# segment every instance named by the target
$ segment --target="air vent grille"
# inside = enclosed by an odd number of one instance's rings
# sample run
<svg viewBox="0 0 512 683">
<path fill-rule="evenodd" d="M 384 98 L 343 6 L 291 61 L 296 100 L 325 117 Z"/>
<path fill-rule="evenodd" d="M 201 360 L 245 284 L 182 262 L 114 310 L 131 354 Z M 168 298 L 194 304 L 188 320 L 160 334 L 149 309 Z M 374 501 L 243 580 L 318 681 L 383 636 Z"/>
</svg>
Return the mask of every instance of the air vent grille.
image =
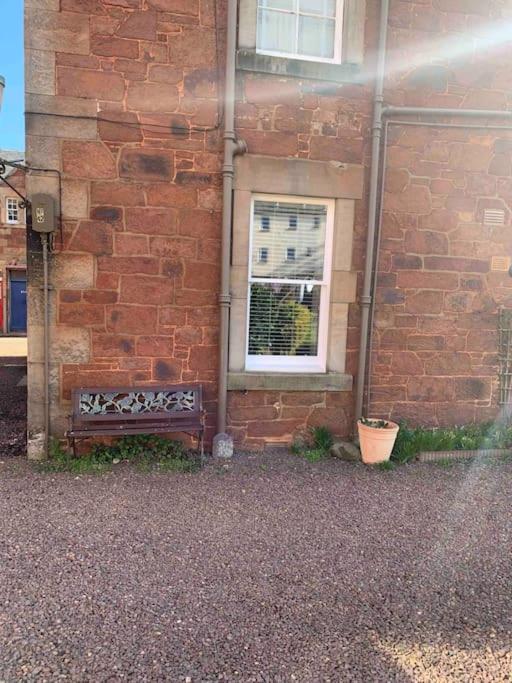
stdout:
<svg viewBox="0 0 512 683">
<path fill-rule="evenodd" d="M 491 262 L 491 271 L 507 272 L 509 270 L 511 263 L 511 258 L 504 256 L 493 256 Z"/>
<path fill-rule="evenodd" d="M 485 209 L 484 214 L 484 224 L 490 226 L 503 226 L 505 223 L 505 211 L 502 209 Z"/>
</svg>

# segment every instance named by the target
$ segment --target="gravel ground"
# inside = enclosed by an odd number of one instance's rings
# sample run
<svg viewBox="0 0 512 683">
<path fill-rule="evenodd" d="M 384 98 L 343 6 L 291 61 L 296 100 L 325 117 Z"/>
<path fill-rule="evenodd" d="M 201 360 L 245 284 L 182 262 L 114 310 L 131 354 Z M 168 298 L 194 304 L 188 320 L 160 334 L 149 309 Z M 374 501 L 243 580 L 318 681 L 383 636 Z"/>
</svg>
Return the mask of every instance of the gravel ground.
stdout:
<svg viewBox="0 0 512 683">
<path fill-rule="evenodd" d="M 4 455 L 21 455 L 26 453 L 26 440 L 27 388 L 23 381 L 26 377 L 26 363 L 23 359 L 9 358 L 0 358 L 0 452 Z"/>
<path fill-rule="evenodd" d="M 512 681 L 511 529 L 510 503 L 512 464 L 410 465 L 388 473 L 329 460 L 312 466 L 292 456 L 274 453 L 263 456 L 240 456 L 226 468 L 210 465 L 200 474 L 141 474 L 121 464 L 115 473 L 98 477 L 34 473 L 23 459 L 4 460 L 0 468 L 0 681 L 267 681 L 271 682 L 386 681 Z"/>
</svg>

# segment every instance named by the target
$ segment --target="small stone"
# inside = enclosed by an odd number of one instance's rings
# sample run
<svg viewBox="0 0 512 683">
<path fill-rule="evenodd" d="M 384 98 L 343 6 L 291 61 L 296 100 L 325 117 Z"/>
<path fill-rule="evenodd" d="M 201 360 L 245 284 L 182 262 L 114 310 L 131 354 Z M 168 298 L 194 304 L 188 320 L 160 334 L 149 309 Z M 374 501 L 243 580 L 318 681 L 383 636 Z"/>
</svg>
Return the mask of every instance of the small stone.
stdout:
<svg viewBox="0 0 512 683">
<path fill-rule="evenodd" d="M 350 442 L 338 442 L 334 443 L 330 450 L 330 454 L 334 457 L 349 462 L 361 462 L 361 456 L 359 448 L 354 444 Z"/>
<path fill-rule="evenodd" d="M 120 459 L 116 458 L 115 457 L 112 461 L 113 464 L 115 465 L 120 463 Z"/>
<path fill-rule="evenodd" d="M 212 453 L 214 458 L 225 459 L 231 459 L 233 456 L 233 442 L 232 437 L 225 433 L 220 433 L 214 436 L 213 442 L 213 446 Z"/>
</svg>

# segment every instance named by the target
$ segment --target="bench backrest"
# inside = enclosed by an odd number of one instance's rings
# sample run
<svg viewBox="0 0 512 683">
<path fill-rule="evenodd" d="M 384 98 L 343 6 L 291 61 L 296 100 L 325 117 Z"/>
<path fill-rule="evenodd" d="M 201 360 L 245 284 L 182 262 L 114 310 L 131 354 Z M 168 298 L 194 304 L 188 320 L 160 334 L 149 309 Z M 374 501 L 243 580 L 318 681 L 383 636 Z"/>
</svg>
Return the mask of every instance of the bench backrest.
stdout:
<svg viewBox="0 0 512 683">
<path fill-rule="evenodd" d="M 73 418 L 74 423 L 108 422 L 112 423 L 139 422 L 147 421 L 156 422 L 163 421 L 180 423 L 180 421 L 188 423 L 201 420 L 203 410 L 201 385 L 169 385 L 163 386 L 100 388 L 77 388 L 72 390 Z"/>
</svg>

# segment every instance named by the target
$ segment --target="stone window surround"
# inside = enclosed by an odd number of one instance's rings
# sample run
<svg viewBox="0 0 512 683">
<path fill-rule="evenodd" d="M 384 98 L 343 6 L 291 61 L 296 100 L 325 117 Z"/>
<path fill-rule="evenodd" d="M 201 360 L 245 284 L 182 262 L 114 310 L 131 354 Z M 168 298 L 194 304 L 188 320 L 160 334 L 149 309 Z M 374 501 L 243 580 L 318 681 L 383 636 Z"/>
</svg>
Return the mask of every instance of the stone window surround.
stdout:
<svg viewBox="0 0 512 683">
<path fill-rule="evenodd" d="M 366 13 L 366 0 L 344 0 L 342 56 L 341 64 L 320 62 L 259 54 L 256 50 L 257 16 L 257 0 L 240 0 L 239 17 L 239 33 L 237 59 L 237 67 L 242 70 L 303 78 L 336 82 L 359 82 L 364 58 L 364 40 Z"/>
<path fill-rule="evenodd" d="M 231 283 L 232 304 L 231 309 L 228 389 L 235 390 L 344 391 L 352 390 L 352 377 L 345 372 L 349 304 L 355 302 L 357 274 L 351 270 L 355 201 L 362 198 L 363 184 L 363 167 L 358 165 L 313 161 L 294 158 L 278 158 L 254 155 L 237 158 L 234 188 L 234 208 Z M 335 199 L 334 236 L 327 358 L 327 372 L 319 374 L 249 372 L 245 370 L 247 337 L 249 241 L 252 195 L 258 193 Z"/>
</svg>

